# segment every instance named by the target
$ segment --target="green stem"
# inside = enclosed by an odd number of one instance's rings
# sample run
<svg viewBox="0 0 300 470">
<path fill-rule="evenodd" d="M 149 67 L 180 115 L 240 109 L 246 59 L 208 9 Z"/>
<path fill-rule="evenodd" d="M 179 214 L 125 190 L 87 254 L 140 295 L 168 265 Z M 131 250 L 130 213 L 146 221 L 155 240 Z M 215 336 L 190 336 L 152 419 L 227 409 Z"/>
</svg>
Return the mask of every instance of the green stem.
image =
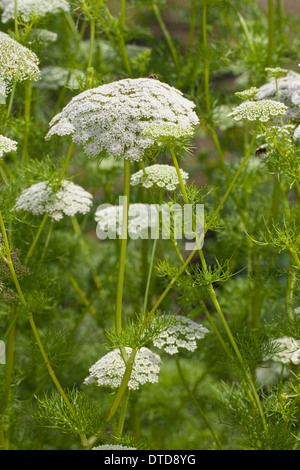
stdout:
<svg viewBox="0 0 300 470">
<path fill-rule="evenodd" d="M 6 174 L 4 169 L 2 165 L 2 161 L 0 161 L 0 173 L 3 180 L 7 187 L 9 185 L 9 181 Z"/>
<path fill-rule="evenodd" d="M 92 68 L 93 58 L 94 49 L 95 35 L 95 18 L 93 17 L 91 18 L 90 19 L 90 37 L 89 54 L 87 68 L 88 70 L 91 66 Z"/>
<path fill-rule="evenodd" d="M 204 52 L 205 50 L 204 71 L 204 84 L 206 104 L 207 114 L 208 112 L 209 117 L 211 117 L 211 107 L 209 89 L 210 64 L 208 56 L 207 32 L 207 5 L 206 0 L 203 5 L 202 22 L 202 29 L 203 37 L 202 37 Z"/>
<path fill-rule="evenodd" d="M 271 219 L 270 223 L 275 223 L 278 213 L 280 203 L 281 189 L 280 179 L 280 175 L 275 175 L 273 179 L 273 187 L 272 200 L 271 215 Z"/>
<path fill-rule="evenodd" d="M 294 317 L 293 312 L 293 294 L 295 283 L 295 271 L 294 267 L 292 263 L 292 256 L 290 255 L 289 267 L 287 277 L 287 281 L 286 302 L 286 311 L 287 315 L 290 320 L 293 320 Z"/>
<path fill-rule="evenodd" d="M 60 178 L 63 179 L 64 175 L 66 174 L 69 162 L 73 151 L 74 145 L 75 145 L 73 141 L 72 141 L 70 145 L 67 153 L 66 158 L 64 163 L 60 174 Z"/>
<path fill-rule="evenodd" d="M 73 216 L 72 215 L 71 220 L 75 234 L 76 234 L 82 243 L 82 248 L 83 254 L 92 274 L 95 284 L 98 290 L 101 286 L 101 282 L 99 277 L 92 263 L 90 258 L 88 249 L 85 242 L 85 239 L 82 233 L 81 228 L 76 217 L 77 216 Z"/>
<path fill-rule="evenodd" d="M 15 34 L 17 39 L 19 38 L 18 23 L 18 0 L 14 0 L 14 24 Z"/>
<path fill-rule="evenodd" d="M 144 316 L 145 314 L 147 309 L 149 293 L 150 286 L 152 273 L 153 269 L 155 254 L 157 246 L 158 240 L 158 238 L 155 238 L 153 244 L 153 246 L 151 256 L 147 281 L 145 293 L 143 305 L 143 310 L 142 312 Z"/>
<path fill-rule="evenodd" d="M 27 265 L 30 258 L 37 244 L 41 234 L 44 228 L 46 222 L 48 218 L 48 213 L 45 213 L 42 220 L 34 239 L 29 249 L 25 259 L 24 264 Z"/>
<path fill-rule="evenodd" d="M 153 1 L 152 6 L 153 11 L 158 22 L 160 26 L 165 38 L 171 53 L 175 67 L 178 73 L 179 70 L 180 72 L 180 66 L 178 57 L 175 46 L 174 45 L 171 37 L 162 17 L 159 9 L 155 1 Z"/>
<path fill-rule="evenodd" d="M 25 84 L 25 103 L 24 114 L 25 128 L 24 135 L 23 148 L 23 152 L 22 159 L 23 163 L 28 162 L 28 140 L 30 129 L 30 115 L 31 111 L 32 91 L 32 82 L 28 79 Z"/>
<path fill-rule="evenodd" d="M 14 98 L 15 94 L 16 86 L 16 81 L 14 81 L 12 87 L 10 94 L 9 103 L 8 101 L 8 106 L 6 114 L 5 121 L 3 127 L 3 134 L 5 134 L 6 129 L 8 122 L 9 117 L 11 112 Z"/>
<path fill-rule="evenodd" d="M 133 349 L 131 354 L 127 362 L 125 372 L 122 381 L 109 412 L 106 424 L 110 422 L 117 410 L 123 398 L 124 394 L 127 389 L 127 385 L 130 378 L 137 349 Z M 145 328 L 155 312 L 174 285 L 179 277 L 184 272 L 198 250 L 196 247 L 190 254 L 180 268 L 175 276 L 171 280 L 151 309 L 146 317 L 143 325 L 140 330 L 140 334 L 142 335 Z M 222 208 L 239 175 L 244 167 L 249 157 L 253 147 L 258 129 L 256 129 L 248 150 L 242 162 L 222 200 L 215 211 L 212 217 L 207 224 L 203 237 L 210 227 Z M 265 430 L 267 431 L 266 424 L 256 390 L 253 384 L 251 377 L 248 372 L 247 378 L 251 381 L 251 387 L 256 400 L 258 399 L 259 404 L 258 404 L 264 425 Z M 106 425 L 96 434 L 89 439 L 89 447 L 92 447 L 94 443 L 98 440 L 106 429 Z"/>
<path fill-rule="evenodd" d="M 44 348 L 37 329 L 33 317 L 32 312 L 28 312 L 28 319 L 30 324 L 36 341 L 50 376 L 56 387 L 63 399 L 66 405 L 70 411 L 73 417 L 75 415 L 75 411 L 68 399 L 55 374 L 52 368 L 47 355 Z M 3 220 L 2 215 L 0 210 L 0 227 L 2 234 L 6 251 L 7 262 L 16 288 L 20 299 L 24 307 L 27 307 L 27 303 L 18 280 L 13 264 L 10 253 L 10 248 L 8 242 L 6 231 Z M 84 434 L 80 433 L 81 442 L 84 447 L 88 444 L 86 438 Z"/>
<path fill-rule="evenodd" d="M 211 299 L 222 322 L 224 328 L 226 332 L 231 344 L 242 367 L 246 378 L 252 391 L 253 397 L 255 401 L 257 407 L 261 416 L 265 431 L 267 432 L 267 426 L 264 415 L 259 398 L 250 373 L 248 372 L 246 367 L 242 356 L 225 317 L 216 296 L 212 283 L 208 284 L 208 291 Z M 184 185 L 182 179 L 177 160 L 175 153 L 173 149 L 171 149 L 171 152 L 179 180 L 185 203 L 189 205 L 189 202 Z M 207 272 L 207 265 L 203 253 L 203 252 L 200 248 L 198 250 L 203 270 Z M 248 157 L 245 160 L 245 156 L 237 173 L 239 175 L 239 170 L 243 168 L 247 161 Z M 245 154 L 250 156 L 250 151 Z M 197 246 L 201 246 L 201 244 L 199 245 L 197 241 Z"/>
<path fill-rule="evenodd" d="M 39 261 L 39 265 L 38 270 L 41 267 L 45 257 L 46 253 L 47 252 L 54 225 L 54 221 L 52 220 L 51 219 L 49 226 L 47 235 L 46 240 L 41 257 Z"/>
<path fill-rule="evenodd" d="M 11 391 L 11 386 L 13 370 L 14 356 L 15 342 L 16 320 L 16 309 L 14 304 L 11 308 L 10 322 L 9 333 L 7 334 L 6 351 L 6 358 L 5 371 L 3 393 L 1 397 L 0 413 L 3 414 L 6 409 L 9 402 L 10 395 Z M 9 442 L 8 437 L 4 440 L 5 444 L 5 448 L 8 449 L 9 447 Z M 5 436 L 3 428 L 3 434 Z"/>
<path fill-rule="evenodd" d="M 123 398 L 121 407 L 119 420 L 116 432 L 116 438 L 120 439 L 122 437 L 124 426 L 126 414 L 127 409 L 129 400 L 130 393 L 131 392 L 127 389 Z"/>
<path fill-rule="evenodd" d="M 121 0 L 121 10 L 120 15 L 119 26 L 117 32 L 117 36 L 121 57 L 125 70 L 131 78 L 133 75 L 130 62 L 127 54 L 126 47 L 124 40 L 125 17 L 126 11 L 126 0 Z"/>
<path fill-rule="evenodd" d="M 266 65 L 267 67 L 271 65 L 272 64 L 273 56 L 274 44 L 275 22 L 275 17 L 274 0 L 268 0 L 268 41 L 267 52 Z"/>
<path fill-rule="evenodd" d="M 283 4 L 282 0 L 277 0 L 277 6 L 278 24 L 278 28 L 280 36 L 282 37 L 284 24 L 284 11 Z"/>
<path fill-rule="evenodd" d="M 120 258 L 118 275 L 117 288 L 116 302 L 115 311 L 115 326 L 117 335 L 119 336 L 121 332 L 122 326 L 122 305 L 123 293 L 124 281 L 125 267 L 127 244 L 128 232 L 128 213 L 130 193 L 130 161 L 125 159 L 124 160 L 124 191 L 123 208 L 122 231 L 120 253 Z"/>
<path fill-rule="evenodd" d="M 208 229 L 212 224 L 221 210 L 227 198 L 231 192 L 234 185 L 235 185 L 236 181 L 243 170 L 246 164 L 254 146 L 257 134 L 259 129 L 259 125 L 257 125 L 255 130 L 251 141 L 247 151 L 238 169 L 230 183 L 227 189 L 227 190 L 218 206 L 211 218 L 208 225 L 207 226 L 205 232 L 206 233 Z"/>
<path fill-rule="evenodd" d="M 175 357 L 177 369 L 182 382 L 184 387 L 188 393 L 189 397 L 195 406 L 205 424 L 209 430 L 213 437 L 216 443 L 220 450 L 224 450 L 221 442 L 219 438 L 215 432 L 210 422 L 206 416 L 206 415 L 200 406 L 194 394 L 190 388 L 188 383 L 183 372 L 178 355 L 179 354 L 175 354 Z"/>
<path fill-rule="evenodd" d="M 67 277 L 71 283 L 74 289 L 77 293 L 83 303 L 87 308 L 90 313 L 95 317 L 97 316 L 97 312 L 96 311 L 87 298 L 74 277 L 65 267 L 64 269 L 65 273 Z"/>
</svg>

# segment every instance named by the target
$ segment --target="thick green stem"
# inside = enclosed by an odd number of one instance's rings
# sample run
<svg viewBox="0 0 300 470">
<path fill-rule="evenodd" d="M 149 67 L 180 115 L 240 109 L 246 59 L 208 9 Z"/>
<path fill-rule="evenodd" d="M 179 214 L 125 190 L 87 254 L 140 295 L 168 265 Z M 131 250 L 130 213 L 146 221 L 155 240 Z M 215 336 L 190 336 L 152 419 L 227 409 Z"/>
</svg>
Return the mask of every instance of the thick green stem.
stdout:
<svg viewBox="0 0 300 470">
<path fill-rule="evenodd" d="M 120 335 L 122 327 L 122 306 L 123 292 L 124 282 L 125 268 L 126 256 L 128 232 L 128 213 L 130 193 L 130 161 L 125 159 L 124 160 L 124 192 L 123 205 L 122 228 L 120 254 L 119 269 L 118 273 L 117 290 L 115 312 L 115 326 L 117 335 Z"/>
<path fill-rule="evenodd" d="M 124 426 L 126 414 L 130 393 L 131 392 L 127 389 L 123 398 L 121 407 L 119 420 L 116 432 L 116 436 L 119 440 L 122 437 Z"/>
</svg>

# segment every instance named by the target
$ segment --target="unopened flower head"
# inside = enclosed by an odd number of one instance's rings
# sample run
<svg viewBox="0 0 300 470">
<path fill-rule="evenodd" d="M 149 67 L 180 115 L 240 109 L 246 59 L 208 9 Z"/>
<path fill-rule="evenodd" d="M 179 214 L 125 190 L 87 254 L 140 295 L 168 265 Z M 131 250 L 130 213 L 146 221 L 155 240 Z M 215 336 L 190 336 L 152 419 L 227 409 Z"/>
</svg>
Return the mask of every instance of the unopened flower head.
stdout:
<svg viewBox="0 0 300 470">
<path fill-rule="evenodd" d="M 9 153 L 17 150 L 17 142 L 8 138 L 4 136 L 0 135 L 0 159 L 5 153 Z"/>
<path fill-rule="evenodd" d="M 170 125 L 191 130 L 200 122 L 194 110 L 195 104 L 183 97 L 182 92 L 160 81 L 146 78 L 138 79 L 125 79 L 82 92 L 70 101 L 59 114 L 54 117 L 50 123 L 51 128 L 46 137 L 47 141 L 54 135 L 64 136 L 69 135 L 75 143 L 81 144 L 87 156 L 94 157 L 99 155 L 106 156 L 123 157 L 132 161 L 141 161 L 146 149 L 152 149 L 155 144 L 154 140 L 144 134 L 148 127 L 156 125 L 161 126 Z"/>
<path fill-rule="evenodd" d="M 121 450 L 119 451 L 128 450 L 137 450 L 136 448 L 132 447 L 125 446 L 121 445 L 113 445 L 105 444 L 107 445 L 96 446 L 98 447 L 93 447 L 92 450 Z"/>
<path fill-rule="evenodd" d="M 145 170 L 141 170 L 135 173 L 131 177 L 131 185 L 134 186 L 140 184 L 146 188 L 156 187 L 159 188 L 164 188 L 171 191 L 175 190 L 180 183 L 175 167 L 170 166 L 165 164 L 154 164 L 154 165 L 146 167 Z M 181 176 L 184 183 L 188 180 L 189 176 L 188 173 L 181 169 L 180 170 Z"/>
<path fill-rule="evenodd" d="M 55 14 L 61 11 L 69 11 L 70 7 L 69 3 L 65 0 L 18 0 L 17 5 L 18 15 L 23 21 L 28 22 L 33 18 L 38 17 L 43 17 L 49 14 Z M 2 22 L 5 23 L 15 17 L 15 4 L 14 0 L 4 2 L 6 3 L 3 5 Z"/>
<path fill-rule="evenodd" d="M 172 355 L 178 353 L 180 348 L 186 349 L 190 351 L 195 351 L 197 348 L 197 340 L 201 339 L 210 331 L 204 327 L 200 324 L 195 322 L 188 318 L 177 315 L 175 318 L 176 322 L 170 327 L 161 333 L 159 335 L 153 342 L 154 346 L 159 348 Z"/>
<path fill-rule="evenodd" d="M 125 372 L 125 364 L 119 349 L 112 350 L 99 360 L 89 369 L 90 375 L 85 379 L 84 384 L 91 384 L 96 383 L 100 386 L 114 388 L 118 388 L 120 385 Z M 158 382 L 158 376 L 160 369 L 160 365 L 161 361 L 160 356 L 154 353 L 147 348 L 143 347 L 137 351 L 130 379 L 128 383 L 128 388 L 132 390 L 138 390 L 140 385 L 142 385 L 148 382 L 153 383 Z M 128 347 L 125 348 L 127 356 L 130 356 L 132 349 Z"/>
<path fill-rule="evenodd" d="M 282 337 L 272 341 L 273 345 L 279 349 L 271 356 L 266 359 L 271 359 L 275 362 L 280 362 L 284 364 L 292 363 L 293 364 L 300 364 L 300 341 L 296 340 L 291 337 Z"/>
<path fill-rule="evenodd" d="M 277 102 L 272 100 L 268 100 L 252 101 L 249 100 L 244 102 L 234 109 L 228 116 L 232 117 L 233 119 L 238 121 L 242 120 L 266 122 L 278 116 L 282 116 L 286 113 L 287 107 L 282 103 Z"/>
<path fill-rule="evenodd" d="M 145 136 L 149 137 L 159 144 L 164 143 L 165 145 L 172 146 L 177 142 L 181 142 L 185 143 L 186 139 L 191 138 L 194 134 L 194 129 L 190 127 L 185 127 L 174 124 L 162 124 L 158 125 L 152 125 L 147 128 L 143 133 Z"/>
<path fill-rule="evenodd" d="M 23 210 L 28 211 L 35 215 L 38 215 L 48 213 L 51 218 L 56 221 L 62 219 L 64 215 L 73 216 L 77 213 L 81 213 L 84 214 L 90 211 L 92 204 L 92 195 L 79 186 L 67 180 L 63 180 L 59 185 L 44 181 L 33 185 L 24 191 L 22 193 L 18 198 L 15 205 L 14 210 Z"/>
<path fill-rule="evenodd" d="M 23 46 L 13 39 L 6 33 L 0 32 L 0 80 L 3 80 L 7 86 L 8 85 L 15 81 L 20 82 L 26 80 L 36 81 L 40 79 L 40 71 L 38 66 L 39 60 L 35 53 L 28 49 L 27 47 Z"/>
<path fill-rule="evenodd" d="M 258 91 L 259 90 L 255 87 L 251 87 L 251 88 L 240 92 L 236 92 L 235 95 L 244 100 L 249 100 L 253 99 L 256 95 Z"/>
</svg>

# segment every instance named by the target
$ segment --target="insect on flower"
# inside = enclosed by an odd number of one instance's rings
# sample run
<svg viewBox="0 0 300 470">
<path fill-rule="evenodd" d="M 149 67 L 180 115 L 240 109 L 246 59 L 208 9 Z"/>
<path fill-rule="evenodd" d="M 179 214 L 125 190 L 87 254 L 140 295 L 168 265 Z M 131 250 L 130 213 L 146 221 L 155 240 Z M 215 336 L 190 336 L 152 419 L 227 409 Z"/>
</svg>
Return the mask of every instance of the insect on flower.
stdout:
<svg viewBox="0 0 300 470">
<path fill-rule="evenodd" d="M 256 156 L 260 156 L 260 155 L 268 153 L 267 152 L 267 150 L 265 146 L 261 146 L 256 150 L 255 154 Z"/>
<path fill-rule="evenodd" d="M 154 79 L 158 79 L 159 75 L 154 73 L 149 73 L 148 78 Z"/>
</svg>

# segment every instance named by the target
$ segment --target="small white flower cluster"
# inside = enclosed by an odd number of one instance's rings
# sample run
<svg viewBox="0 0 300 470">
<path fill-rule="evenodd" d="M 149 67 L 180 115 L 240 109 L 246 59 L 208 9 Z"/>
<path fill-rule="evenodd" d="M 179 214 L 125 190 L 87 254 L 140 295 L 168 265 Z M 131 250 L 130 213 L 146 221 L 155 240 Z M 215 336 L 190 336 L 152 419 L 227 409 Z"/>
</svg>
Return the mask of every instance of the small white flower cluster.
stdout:
<svg viewBox="0 0 300 470">
<path fill-rule="evenodd" d="M 43 17 L 49 14 L 55 14 L 62 10 L 67 12 L 70 11 L 70 7 L 69 3 L 65 0 L 18 0 L 17 4 L 18 14 L 22 21 L 29 22 L 32 17 Z M 4 23 L 14 18 L 15 14 L 15 9 L 14 0 L 5 1 L 3 6 L 2 21 Z"/>
<path fill-rule="evenodd" d="M 296 315 L 300 314 L 300 307 L 298 307 L 294 310 L 295 314 L 298 314 Z"/>
<path fill-rule="evenodd" d="M 244 100 L 252 100 L 256 95 L 258 91 L 259 90 L 255 87 L 252 87 L 248 89 L 243 91 L 237 92 L 236 91 L 235 95 Z"/>
<path fill-rule="evenodd" d="M 156 228 L 159 218 L 158 210 L 152 205 L 135 203 L 137 204 L 130 204 L 128 211 L 128 232 L 132 238 L 143 237 L 143 233 L 147 239 L 148 228 Z M 102 238 L 99 232 L 109 233 L 113 239 L 113 234 L 120 236 L 122 235 L 123 205 L 113 206 L 110 205 L 106 207 L 101 206 L 96 210 L 95 219 L 97 223 L 97 234 L 100 239 Z"/>
<path fill-rule="evenodd" d="M 296 364 L 300 364 L 300 341 L 296 340 L 291 337 L 284 337 L 277 339 L 273 340 L 272 342 L 274 346 L 278 347 L 278 351 L 272 356 L 267 358 L 272 360 L 275 362 L 280 362 L 284 364 L 291 363 Z"/>
<path fill-rule="evenodd" d="M 233 111 L 227 115 L 237 121 L 244 120 L 266 122 L 276 117 L 285 115 L 287 108 L 286 104 L 281 103 L 271 100 L 267 100 L 253 101 L 249 100 L 244 102 L 235 108 L 234 107 Z"/>
<path fill-rule="evenodd" d="M 140 184 L 146 188 L 156 187 L 159 188 L 164 188 L 170 191 L 175 190 L 180 183 L 175 167 L 170 166 L 165 164 L 154 164 L 154 165 L 146 167 L 145 170 L 141 170 L 137 172 L 131 176 L 131 185 L 134 186 Z M 189 176 L 188 173 L 180 169 L 181 176 L 184 183 L 188 180 Z"/>
<path fill-rule="evenodd" d="M 68 216 L 72 216 L 79 212 L 83 214 L 88 213 L 92 205 L 93 199 L 92 195 L 79 186 L 67 180 L 63 180 L 58 186 L 45 181 L 33 185 L 24 191 L 22 193 L 18 198 L 14 207 L 14 210 L 23 210 L 28 211 L 35 215 L 39 215 L 47 212 L 51 218 L 56 221 L 62 219 L 64 214 Z"/>
<path fill-rule="evenodd" d="M 209 331 L 208 329 L 204 327 L 200 324 L 195 322 L 188 318 L 177 315 L 175 318 L 175 324 L 170 327 L 161 333 L 159 335 L 153 342 L 154 346 L 159 348 L 170 354 L 175 354 L 179 352 L 179 348 L 183 348 L 189 351 L 195 351 L 197 348 L 197 344 L 196 340 L 202 339 Z"/>
<path fill-rule="evenodd" d="M 182 92 L 160 81 L 146 78 L 125 79 L 85 91 L 74 97 L 50 123 L 51 128 L 46 136 L 47 141 L 54 135 L 62 136 L 70 135 L 75 143 L 82 145 L 87 157 L 106 156 L 122 157 L 132 161 L 141 161 L 145 151 L 154 147 L 153 139 L 144 135 L 148 127 L 156 125 L 161 126 L 171 125 L 191 129 L 200 122 L 194 110 L 195 104 L 183 97 Z"/>
<path fill-rule="evenodd" d="M 164 143 L 168 145 L 174 144 L 174 142 L 179 141 L 185 140 L 187 138 L 191 138 L 194 134 L 194 129 L 190 127 L 185 127 L 174 124 L 163 124 L 159 125 L 151 125 L 145 130 L 143 134 L 149 137 L 155 141 L 159 143 Z"/>
<path fill-rule="evenodd" d="M 293 71 L 289 71 L 286 75 L 277 79 L 279 98 L 281 102 L 285 104 L 288 108 L 285 117 L 286 122 L 291 121 L 291 122 L 296 121 L 300 119 L 300 74 Z M 259 100 L 266 99 L 272 99 L 277 101 L 276 89 L 276 85 L 275 78 L 274 78 L 268 83 L 259 88 L 259 89 L 255 99 Z"/>
<path fill-rule="evenodd" d="M 7 86 L 14 81 L 20 82 L 26 80 L 36 81 L 40 79 L 40 71 L 38 67 L 39 60 L 35 53 L 28 49 L 27 47 L 23 46 L 13 39 L 6 33 L 0 32 L 0 80 L 3 80 Z"/>
<path fill-rule="evenodd" d="M 137 450 L 136 448 L 132 447 L 125 446 L 119 445 L 112 445 L 106 444 L 108 445 L 103 445 L 91 448 L 93 449 L 92 450 L 126 450 Z"/>
<path fill-rule="evenodd" d="M 0 158 L 4 157 L 3 156 L 3 154 L 18 150 L 17 149 L 17 142 L 8 138 L 4 136 L 0 135 Z"/>
<path fill-rule="evenodd" d="M 90 375 L 84 380 L 84 384 L 92 384 L 96 382 L 99 386 L 114 388 L 118 388 L 120 385 L 125 372 L 125 363 L 122 357 L 119 349 L 112 350 L 99 360 L 89 369 Z M 140 385 L 142 385 L 148 382 L 153 383 L 158 382 L 158 375 L 160 371 L 160 365 L 161 361 L 160 356 L 154 353 L 147 348 L 143 347 L 137 351 L 130 379 L 128 383 L 128 388 L 132 390 L 138 390 Z M 133 348 L 125 347 L 126 353 L 129 357 Z"/>
</svg>

